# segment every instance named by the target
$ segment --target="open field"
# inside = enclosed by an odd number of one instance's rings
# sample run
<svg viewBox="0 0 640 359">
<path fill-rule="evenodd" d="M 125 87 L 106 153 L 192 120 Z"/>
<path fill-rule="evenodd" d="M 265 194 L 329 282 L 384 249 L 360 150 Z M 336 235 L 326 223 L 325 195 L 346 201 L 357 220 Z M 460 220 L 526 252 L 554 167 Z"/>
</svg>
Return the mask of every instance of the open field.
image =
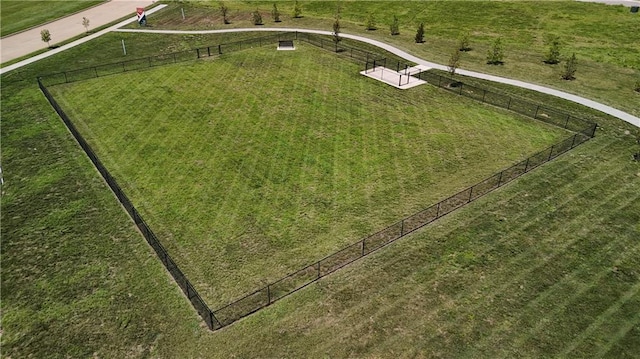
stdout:
<svg viewBox="0 0 640 359">
<path fill-rule="evenodd" d="M 639 149 L 635 141 L 637 130 L 622 122 L 567 102 L 499 84 L 496 89 L 525 98 L 532 98 L 598 120 L 601 126 L 596 138 L 420 232 L 393 245 L 252 316 L 218 332 L 210 333 L 148 247 L 39 91 L 33 79 L 40 74 L 96 64 L 123 57 L 117 50 L 121 36 L 136 43 L 135 53 L 142 56 L 216 42 L 219 37 L 116 34 L 107 36 L 2 77 L 2 164 L 5 182 L 2 188 L 2 266 L 2 355 L 8 357 L 161 357 L 531 357 L 582 357 L 637 358 L 640 348 L 638 239 L 640 235 L 640 165 L 630 159 Z M 472 2 L 465 11 L 474 12 L 480 3 Z M 601 46 L 615 46 L 615 42 L 603 38 Z M 588 96 L 588 89 L 575 91 Z M 533 2 L 543 8 L 548 2 Z"/>
<path fill-rule="evenodd" d="M 461 35 L 468 31 L 472 50 L 463 54 L 460 61 L 462 68 L 528 81 L 579 94 L 640 116 L 640 96 L 633 91 L 634 82 L 640 81 L 640 45 L 635 37 L 627 35 L 634 29 L 640 29 L 640 16 L 629 13 L 629 8 L 571 1 L 496 1 L 490 2 L 446 1 L 339 1 L 342 32 L 364 35 L 383 41 L 430 61 L 446 64 Z M 266 27 L 301 27 L 325 30 L 331 30 L 338 3 L 331 1 L 301 1 L 303 18 L 292 19 L 293 2 L 279 3 L 282 22 L 274 23 L 270 14 L 273 2 L 230 2 L 232 24 L 222 25 L 217 3 L 194 2 L 183 4 L 174 4 L 153 18 L 153 28 L 190 29 L 216 29 L 234 27 L 252 27 L 251 12 L 260 8 Z M 578 60 L 578 70 L 574 81 L 560 80 L 560 72 L 564 63 L 556 65 L 546 65 L 543 60 L 548 48 L 544 41 L 551 35 L 559 36 L 562 46 L 561 56 L 568 57 L 575 52 Z M 505 64 L 501 66 L 486 65 L 486 55 L 494 40 L 500 36 L 504 45 Z M 425 22 L 425 43 L 416 45 L 414 38 L 418 22 Z M 388 29 L 394 15 L 398 16 L 401 35 L 391 36 Z M 364 27 L 369 13 L 374 15 L 378 29 L 368 32 Z M 185 8 L 186 19 L 182 20 L 180 8 Z"/>
<path fill-rule="evenodd" d="M 215 308 L 232 300 L 451 195 L 570 135 L 565 131 L 426 86 L 402 92 L 359 75 L 362 65 L 336 59 L 335 55 L 299 42 L 296 52 L 277 52 L 272 46 L 226 55 L 211 62 L 173 65 L 152 70 L 51 87 L 51 91 L 99 155 L 206 300 Z"/>
<path fill-rule="evenodd" d="M 6 36 L 16 32 L 54 20 L 95 5 L 105 1 L 103 0 L 84 0 L 62 1 L 20 1 L 0 0 L 1 16 L 0 36 Z"/>
</svg>

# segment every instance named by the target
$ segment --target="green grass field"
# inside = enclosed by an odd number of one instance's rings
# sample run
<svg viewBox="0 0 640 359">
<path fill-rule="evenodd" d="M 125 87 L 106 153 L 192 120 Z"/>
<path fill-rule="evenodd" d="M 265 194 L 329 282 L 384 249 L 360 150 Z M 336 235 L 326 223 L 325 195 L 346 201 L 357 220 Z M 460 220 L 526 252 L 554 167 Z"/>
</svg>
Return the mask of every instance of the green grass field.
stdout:
<svg viewBox="0 0 640 359">
<path fill-rule="evenodd" d="M 63 1 L 20 1 L 2 0 L 0 3 L 1 14 L 0 21 L 0 36 L 6 36 L 16 32 L 30 28 L 65 16 L 103 2 L 105 0 L 85 0 Z"/>
<path fill-rule="evenodd" d="M 230 54 L 212 62 L 173 66 L 59 86 L 51 89 L 117 179 L 210 305 L 217 307 L 350 244 L 475 183 L 541 149 L 568 137 L 570 133 L 426 86 L 402 92 L 358 74 L 361 66 L 309 45 L 300 44 L 295 52 L 278 52 L 270 47 Z"/>
<path fill-rule="evenodd" d="M 229 41 L 234 35 L 188 36 L 111 34 L 2 76 L 1 104 L 2 114 L 1 152 L 3 174 L 1 224 L 2 357 L 12 358 L 117 357 L 139 358 L 214 357 L 367 357 L 447 357 L 564 357 L 637 358 L 640 348 L 639 244 L 640 232 L 640 164 L 631 159 L 640 149 L 636 141 L 638 130 L 616 119 L 565 101 L 503 85 L 481 84 L 497 91 L 535 100 L 599 121 L 600 127 L 595 139 L 434 224 L 221 331 L 209 332 L 134 226 L 37 88 L 35 76 L 124 58 L 118 47 L 121 37 L 136 44 L 134 57 Z M 602 86 L 601 97 L 614 104 L 626 100 L 629 108 L 637 98 Z M 582 3 L 591 18 L 606 18 L 615 8 Z M 549 10 L 549 2 L 503 2 L 516 8 Z M 637 48 L 606 36 L 598 41 L 602 48 Z M 612 72 L 601 83 L 614 82 L 625 67 L 597 62 Z M 566 84 L 573 92 L 590 97 L 595 91 L 576 82 Z M 501 3 L 456 3 L 466 12 L 475 12 L 480 5 L 495 6 Z M 567 17 L 566 25 L 587 25 L 592 22 Z M 609 19 L 605 23 L 615 29 L 619 22 Z M 406 42 L 404 48 L 425 51 Z M 536 78 L 535 71 L 517 76 Z M 313 21 L 313 15 L 305 11 L 305 21 Z M 604 55 L 607 50 L 590 49 Z"/>
<path fill-rule="evenodd" d="M 273 23 L 270 13 L 274 2 L 229 2 L 231 25 L 222 24 L 217 3 L 198 2 L 173 4 L 153 19 L 153 28 L 188 29 L 217 29 L 235 27 L 253 27 L 251 13 L 258 8 L 263 14 L 265 27 L 303 27 L 330 31 L 339 3 L 342 32 L 362 35 L 383 41 L 430 61 L 446 64 L 461 35 L 468 31 L 472 50 L 461 55 L 461 68 L 534 82 L 569 92 L 584 95 L 640 117 L 640 108 L 634 100 L 634 83 L 640 80 L 640 46 L 635 37 L 629 35 L 629 31 L 640 29 L 640 17 L 630 13 L 627 7 L 598 4 L 586 4 L 574 1 L 371 1 L 300 1 L 303 18 L 292 19 L 293 2 L 279 3 L 283 22 Z M 578 70 L 574 81 L 560 80 L 560 74 L 563 64 L 547 65 L 542 61 L 548 48 L 544 41 L 551 35 L 559 36 L 562 45 L 561 55 L 565 59 L 575 52 L 578 60 Z M 494 40 L 500 36 L 504 45 L 505 62 L 503 66 L 486 65 L 486 55 Z M 416 45 L 414 38 L 419 21 L 425 23 L 425 43 Z M 399 18 L 400 35 L 391 36 L 388 29 L 394 14 Z M 378 30 L 370 31 L 364 29 L 369 12 L 374 15 Z M 181 8 L 185 10 L 186 18 L 182 21 Z"/>
</svg>

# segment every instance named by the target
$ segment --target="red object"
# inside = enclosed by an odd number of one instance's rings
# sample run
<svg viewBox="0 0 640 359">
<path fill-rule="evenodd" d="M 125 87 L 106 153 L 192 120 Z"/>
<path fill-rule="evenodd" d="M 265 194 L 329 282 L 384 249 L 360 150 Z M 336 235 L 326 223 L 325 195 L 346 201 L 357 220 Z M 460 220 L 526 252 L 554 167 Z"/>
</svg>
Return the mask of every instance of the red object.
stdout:
<svg viewBox="0 0 640 359">
<path fill-rule="evenodd" d="M 136 9 L 138 16 L 141 16 L 144 12 L 144 8 L 142 7 L 137 7 Z"/>
</svg>

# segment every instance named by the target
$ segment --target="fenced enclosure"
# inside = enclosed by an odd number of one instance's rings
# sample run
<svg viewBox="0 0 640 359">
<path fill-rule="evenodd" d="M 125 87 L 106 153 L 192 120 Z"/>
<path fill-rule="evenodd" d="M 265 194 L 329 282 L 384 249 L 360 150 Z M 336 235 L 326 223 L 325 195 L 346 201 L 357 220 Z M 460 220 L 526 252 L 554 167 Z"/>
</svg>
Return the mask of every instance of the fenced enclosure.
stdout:
<svg viewBox="0 0 640 359">
<path fill-rule="evenodd" d="M 161 55 L 123 62 L 102 65 L 45 76 L 38 78 L 38 86 L 125 209 L 144 237 L 210 329 L 215 330 L 230 324 L 267 306 L 282 298 L 295 292 L 353 262 L 368 255 L 504 185 L 581 144 L 595 135 L 596 124 L 549 107 L 521 100 L 462 83 L 432 72 L 410 73 L 410 65 L 396 61 L 397 71 L 404 71 L 406 76 L 413 76 L 450 91 L 542 121 L 572 131 L 573 135 L 441 201 L 398 221 L 379 231 L 341 249 L 220 308 L 212 310 L 203 299 L 166 250 L 131 202 L 48 90 L 47 86 L 76 81 L 200 58 L 218 56 L 224 53 L 246 49 L 257 46 L 274 45 L 283 40 L 301 40 L 330 51 L 337 51 L 338 56 L 365 62 L 365 72 L 371 63 L 375 65 L 382 61 L 386 65 L 393 62 L 382 55 L 347 46 L 336 47 L 335 43 L 317 35 L 297 33 L 279 33 L 272 35 L 225 44 L 199 48 L 192 51 Z"/>
</svg>

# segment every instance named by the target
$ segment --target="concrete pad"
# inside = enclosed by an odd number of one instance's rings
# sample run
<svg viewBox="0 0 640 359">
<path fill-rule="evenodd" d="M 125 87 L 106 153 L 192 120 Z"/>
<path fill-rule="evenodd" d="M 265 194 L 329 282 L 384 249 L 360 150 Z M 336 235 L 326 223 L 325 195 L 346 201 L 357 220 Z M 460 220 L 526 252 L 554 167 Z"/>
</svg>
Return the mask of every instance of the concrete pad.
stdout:
<svg viewBox="0 0 640 359">
<path fill-rule="evenodd" d="M 418 74 L 421 70 L 413 67 L 406 70 L 401 70 L 399 72 L 380 66 L 370 70 L 359 72 L 363 75 L 383 82 L 399 89 L 409 89 L 426 83 L 427 82 L 411 76 Z"/>
</svg>

